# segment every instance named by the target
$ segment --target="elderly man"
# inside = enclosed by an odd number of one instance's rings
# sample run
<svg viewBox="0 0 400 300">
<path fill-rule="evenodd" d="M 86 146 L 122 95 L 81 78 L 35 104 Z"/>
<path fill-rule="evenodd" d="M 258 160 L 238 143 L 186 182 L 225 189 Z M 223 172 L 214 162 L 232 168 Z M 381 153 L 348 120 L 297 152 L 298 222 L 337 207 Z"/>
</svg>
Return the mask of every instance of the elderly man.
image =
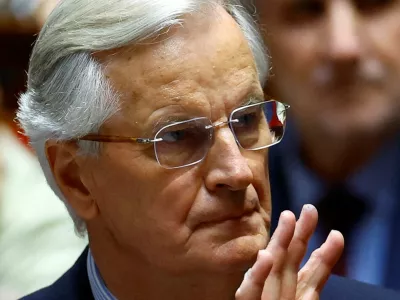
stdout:
<svg viewBox="0 0 400 300">
<path fill-rule="evenodd" d="M 400 1 L 317 0 L 256 0 L 255 2 L 265 34 L 265 40 L 272 57 L 273 73 L 269 86 L 271 94 L 291 105 L 293 123 L 289 125 L 285 141 L 271 151 L 271 189 L 276 223 L 279 212 L 287 208 L 297 213 L 304 203 L 311 203 L 317 206 L 320 216 L 317 232 L 312 239 L 306 259 L 332 228 L 340 230 L 344 235 L 346 242 L 345 253 L 333 272 L 355 279 L 400 290 L 400 241 L 397 235 L 400 230 L 400 145 L 399 140 L 400 118 Z"/>
<path fill-rule="evenodd" d="M 155 0 L 63 0 L 51 15 L 40 34 L 31 59 L 27 92 L 21 96 L 18 117 L 37 152 L 48 182 L 67 206 L 79 231 L 89 233 L 89 247 L 71 270 L 52 286 L 27 297 L 27 299 L 242 299 L 317 299 L 343 249 L 343 236 L 334 230 L 299 273 L 298 268 L 318 219 L 314 206 L 306 206 L 297 223 L 292 212 L 284 212 L 274 236 L 269 239 L 271 209 L 266 157 L 268 148 L 281 140 L 285 122 L 286 105 L 275 101 L 264 101 L 261 83 L 265 78 L 268 68 L 261 39 L 250 16 L 235 2 L 184 0 L 179 1 Z M 394 299 L 398 297 L 390 292 L 334 277 L 325 289 L 323 299 Z"/>
</svg>

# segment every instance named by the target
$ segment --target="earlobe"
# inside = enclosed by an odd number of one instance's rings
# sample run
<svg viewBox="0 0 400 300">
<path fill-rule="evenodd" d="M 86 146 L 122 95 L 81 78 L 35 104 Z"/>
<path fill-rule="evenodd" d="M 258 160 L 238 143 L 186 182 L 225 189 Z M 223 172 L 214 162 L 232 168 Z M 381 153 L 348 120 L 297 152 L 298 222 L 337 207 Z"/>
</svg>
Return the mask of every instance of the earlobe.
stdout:
<svg viewBox="0 0 400 300">
<path fill-rule="evenodd" d="M 84 175 L 82 160 L 78 155 L 78 146 L 74 143 L 62 143 L 55 141 L 47 141 L 45 146 L 47 158 L 54 177 L 57 184 L 67 201 L 79 217 L 86 221 L 93 219 L 98 215 L 99 211 L 98 207 L 83 179 Z"/>
</svg>

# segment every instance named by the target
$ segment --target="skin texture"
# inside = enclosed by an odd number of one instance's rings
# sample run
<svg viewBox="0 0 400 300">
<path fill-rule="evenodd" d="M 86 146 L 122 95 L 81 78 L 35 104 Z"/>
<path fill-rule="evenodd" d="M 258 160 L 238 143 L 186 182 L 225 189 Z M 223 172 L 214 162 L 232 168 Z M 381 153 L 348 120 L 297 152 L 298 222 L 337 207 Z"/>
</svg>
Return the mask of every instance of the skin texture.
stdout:
<svg viewBox="0 0 400 300">
<path fill-rule="evenodd" d="M 400 0 L 371 1 L 351 0 L 275 0 L 268 1 L 255 0 L 267 45 L 273 60 L 273 75 L 269 87 L 275 96 L 291 105 L 291 114 L 300 132 L 305 160 L 323 177 L 329 180 L 340 180 L 355 171 L 369 159 L 387 141 L 400 129 L 400 87 L 398 83 L 400 76 L 400 56 L 398 50 L 400 46 Z"/>
<path fill-rule="evenodd" d="M 152 146 L 129 144 L 104 144 L 99 157 L 78 156 L 75 144 L 49 141 L 46 146 L 48 158 L 58 184 L 76 213 L 86 221 L 93 256 L 108 287 L 118 299 L 190 299 L 232 299 L 243 280 L 243 275 L 256 261 L 259 250 L 265 249 L 269 241 L 271 206 L 268 174 L 267 151 L 247 151 L 239 149 L 229 128 L 225 126 L 216 129 L 213 143 L 204 161 L 194 166 L 172 170 L 162 169 L 155 160 Z M 251 53 L 241 32 L 232 18 L 220 8 L 212 12 L 188 18 L 183 27 L 174 28 L 150 45 L 130 47 L 111 53 L 98 53 L 97 58 L 106 66 L 106 74 L 115 89 L 121 96 L 121 111 L 102 127 L 100 134 L 141 137 L 152 137 L 160 124 L 176 116 L 189 118 L 203 116 L 210 118 L 213 122 L 226 121 L 232 111 L 252 98 L 263 100 L 263 94 Z M 318 214 L 312 206 L 303 218 L 302 223 L 310 224 L 301 235 L 292 236 L 297 227 L 294 215 L 288 211 L 283 218 L 282 230 L 275 236 L 267 249 L 271 256 L 266 263 L 260 262 L 263 275 L 256 277 L 266 279 L 271 268 L 270 280 L 266 287 L 280 297 L 280 288 L 292 286 L 290 297 L 295 298 L 299 258 L 305 254 L 297 246 L 289 247 L 293 237 L 294 245 L 308 238 L 315 226 Z M 343 240 L 339 233 L 328 241 L 331 260 L 322 255 L 313 266 L 325 266 L 316 282 L 322 284 L 341 252 Z M 315 273 L 312 269 L 302 286 L 318 295 L 318 287 L 308 285 L 310 275 Z M 261 293 L 254 295 L 246 292 L 241 299 L 261 299 Z M 252 278 L 244 281 L 245 285 L 253 284 Z"/>
</svg>

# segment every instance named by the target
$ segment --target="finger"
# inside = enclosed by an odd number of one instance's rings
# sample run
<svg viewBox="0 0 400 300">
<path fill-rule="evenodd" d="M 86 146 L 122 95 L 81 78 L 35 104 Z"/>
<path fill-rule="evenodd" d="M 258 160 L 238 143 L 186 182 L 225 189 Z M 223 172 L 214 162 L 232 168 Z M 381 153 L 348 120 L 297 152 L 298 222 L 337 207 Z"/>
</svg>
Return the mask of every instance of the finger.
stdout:
<svg viewBox="0 0 400 300">
<path fill-rule="evenodd" d="M 318 213 L 316 209 L 313 205 L 305 205 L 302 210 L 299 220 L 296 222 L 296 226 L 293 238 L 289 246 L 287 254 L 285 266 L 284 267 L 281 288 L 281 297 L 284 299 L 294 299 L 296 293 L 296 289 L 298 278 L 298 273 L 299 267 L 307 249 L 308 243 L 316 227 L 318 219 Z"/>
<path fill-rule="evenodd" d="M 296 223 L 296 219 L 293 213 L 289 211 L 285 211 L 281 214 L 278 226 L 268 245 L 266 249 L 271 255 L 273 259 L 273 266 L 271 272 L 266 281 L 264 287 L 263 299 L 267 300 L 280 299 L 281 289 L 281 285 L 283 266 L 284 266 L 288 248 L 293 236 L 295 229 Z"/>
<path fill-rule="evenodd" d="M 271 254 L 266 250 L 261 250 L 258 254 L 256 262 L 250 270 L 246 273 L 241 285 L 237 291 L 235 295 L 235 299 L 242 300 L 260 300 L 263 291 L 264 283 L 270 272 L 273 264 L 273 260 Z"/>
<path fill-rule="evenodd" d="M 342 234 L 337 231 L 331 231 L 325 243 L 318 249 L 313 252 L 309 260 L 299 273 L 298 282 L 298 286 L 296 295 L 296 299 L 303 299 L 302 296 L 319 294 L 329 277 L 333 268 L 339 259 L 343 251 L 344 245 L 344 239 Z"/>
<path fill-rule="evenodd" d="M 296 226 L 293 238 L 289 246 L 288 251 L 288 255 L 287 262 L 291 265 L 296 269 L 298 269 L 305 254 L 308 246 L 309 241 L 316 228 L 318 220 L 318 213 L 316 209 L 313 205 L 308 204 L 303 207 L 299 220 L 296 222 Z"/>
</svg>

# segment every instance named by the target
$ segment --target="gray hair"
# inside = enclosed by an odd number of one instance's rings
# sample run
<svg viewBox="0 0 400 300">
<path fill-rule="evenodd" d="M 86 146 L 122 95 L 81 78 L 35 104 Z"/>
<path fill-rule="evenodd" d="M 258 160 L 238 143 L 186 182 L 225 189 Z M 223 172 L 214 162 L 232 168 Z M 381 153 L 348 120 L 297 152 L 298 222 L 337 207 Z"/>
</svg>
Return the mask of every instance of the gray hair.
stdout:
<svg viewBox="0 0 400 300">
<path fill-rule="evenodd" d="M 86 232 L 85 223 L 75 214 L 57 185 L 45 153 L 45 144 L 47 140 L 65 141 L 78 138 L 91 133 L 97 133 L 104 122 L 119 110 L 118 96 L 104 75 L 103 66 L 92 57 L 94 52 L 114 49 L 143 42 L 158 36 L 164 31 L 175 25 L 183 25 L 183 19 L 185 15 L 201 12 L 205 5 L 222 5 L 231 16 L 236 20 L 248 42 L 255 60 L 260 82 L 264 82 L 268 72 L 268 60 L 262 39 L 252 17 L 237 0 L 119 0 L 62 0 L 52 12 L 39 35 L 31 56 L 28 75 L 27 91 L 20 96 L 17 118 L 35 150 L 48 183 L 55 193 L 65 204 L 75 224 L 76 232 L 82 236 Z M 95 154 L 98 150 L 98 144 L 90 142 L 79 142 L 82 153 Z"/>
</svg>

